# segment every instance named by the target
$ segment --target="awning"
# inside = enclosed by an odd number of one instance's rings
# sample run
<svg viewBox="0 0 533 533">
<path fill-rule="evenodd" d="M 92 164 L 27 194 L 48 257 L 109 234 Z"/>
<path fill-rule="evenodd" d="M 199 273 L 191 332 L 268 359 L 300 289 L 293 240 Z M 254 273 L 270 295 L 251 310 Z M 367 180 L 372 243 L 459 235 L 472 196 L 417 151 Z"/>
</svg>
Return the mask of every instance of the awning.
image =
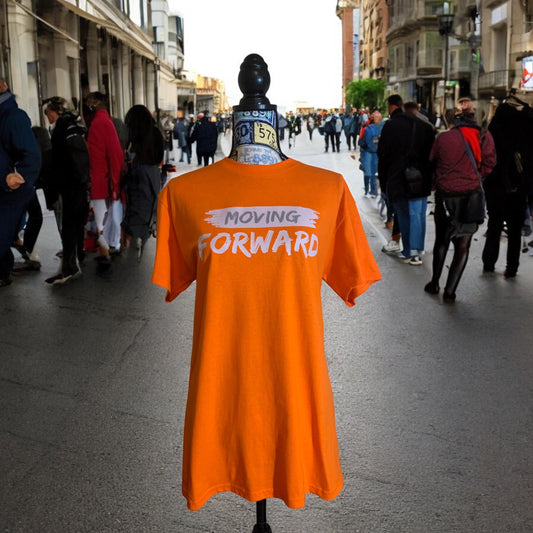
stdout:
<svg viewBox="0 0 533 533">
<path fill-rule="evenodd" d="M 9 0 L 16 6 L 24 11 L 28 14 L 44 24 L 67 39 L 73 42 L 78 45 L 80 43 L 75 39 L 73 38 L 65 32 L 49 22 L 44 19 L 40 17 L 29 8 L 19 2 L 15 0 Z"/>
<path fill-rule="evenodd" d="M 137 26 L 122 12 L 107 3 L 94 0 L 84 0 L 75 4 L 72 0 L 58 0 L 62 5 L 80 17 L 88 20 L 106 29 L 108 33 L 114 36 L 138 54 L 151 60 L 155 61 L 157 57 L 153 51 L 151 42 L 147 34 Z M 79 7 L 81 4 L 85 8 Z"/>
</svg>

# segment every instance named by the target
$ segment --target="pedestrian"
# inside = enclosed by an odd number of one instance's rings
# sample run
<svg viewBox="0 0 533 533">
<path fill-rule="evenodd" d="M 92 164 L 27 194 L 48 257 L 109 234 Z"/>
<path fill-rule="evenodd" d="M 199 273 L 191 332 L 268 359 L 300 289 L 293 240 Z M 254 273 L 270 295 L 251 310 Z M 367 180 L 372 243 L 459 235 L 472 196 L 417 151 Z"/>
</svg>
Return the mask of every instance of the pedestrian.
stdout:
<svg viewBox="0 0 533 533">
<path fill-rule="evenodd" d="M 25 112 L 18 107 L 14 95 L 10 92 L 7 82 L 0 78 L 0 288 L 10 285 L 12 281 L 10 276 L 14 263 L 14 257 L 11 247 L 16 238 L 22 217 L 34 193 L 34 185 L 38 177 L 41 161 L 39 149 L 34 135 L 32 131 L 30 119 Z"/>
<path fill-rule="evenodd" d="M 341 134 L 343 130 L 343 122 L 339 114 L 337 112 L 335 115 L 335 141 L 337 149 L 337 152 L 340 152 L 341 136 Z"/>
<path fill-rule="evenodd" d="M 151 234 L 155 234 L 157 199 L 160 190 L 161 180 L 161 166 L 164 155 L 164 139 L 159 129 L 155 125 L 149 110 L 144 105 L 135 105 L 126 113 L 125 122 L 128 132 L 128 147 L 127 151 L 128 169 L 124 179 L 126 198 L 126 209 L 123 225 L 125 248 L 129 247 L 131 241 L 133 241 L 140 259 L 144 243 Z"/>
<path fill-rule="evenodd" d="M 311 140 L 312 142 L 312 138 L 314 130 L 316 126 L 315 121 L 315 119 L 312 114 L 309 114 L 306 119 L 306 126 L 308 133 L 310 142 Z"/>
<path fill-rule="evenodd" d="M 120 203 L 120 180 L 124 165 L 124 155 L 116 129 L 106 108 L 106 96 L 99 92 L 93 92 L 87 96 L 87 105 L 91 113 L 91 117 L 87 140 L 90 162 L 91 203 L 94 213 L 98 234 L 99 255 L 97 259 L 103 268 L 109 267 L 111 263 L 109 244 L 104 235 L 104 222 L 108 224 L 117 224 L 117 219 L 112 214 L 118 206 L 112 206 L 113 203 Z M 110 209 L 110 216 L 105 217 Z"/>
<path fill-rule="evenodd" d="M 505 278 L 514 278 L 517 274 L 521 250 L 522 228 L 527 206 L 527 198 L 533 194 L 533 153 L 530 142 L 533 138 L 533 109 L 526 103 L 517 98 L 513 93 L 498 106 L 488 128 L 494 139 L 497 155 L 497 164 L 492 173 L 485 179 L 484 186 L 486 196 L 488 216 L 486 239 L 482 254 L 483 268 L 484 272 L 494 272 L 499 255 L 501 233 L 506 224 L 507 242 L 506 265 L 504 274 Z"/>
<path fill-rule="evenodd" d="M 380 136 L 383 126 L 382 115 L 378 109 L 374 109 L 370 115 L 370 123 L 365 129 L 363 134 L 359 140 L 359 145 L 361 149 L 361 155 L 360 159 L 364 175 L 364 185 L 365 197 L 370 193 L 371 198 L 376 199 L 378 192 L 377 176 L 378 166 L 378 157 L 377 152 Z"/>
<path fill-rule="evenodd" d="M 206 112 L 198 114 L 198 119 L 191 133 L 191 143 L 196 141 L 196 152 L 199 167 L 203 162 L 203 166 L 209 165 L 214 159 L 217 147 L 218 135 L 218 130 L 215 123 L 211 121 L 206 110 Z"/>
<path fill-rule="evenodd" d="M 23 238 L 16 241 L 13 245 L 21 255 L 23 259 L 23 263 L 15 263 L 14 268 L 15 271 L 36 271 L 41 269 L 41 263 L 37 246 L 37 242 L 40 231 L 42 227 L 43 217 L 41 205 L 37 193 L 38 188 L 43 190 L 48 204 L 49 192 L 49 185 L 50 181 L 53 177 L 51 173 L 51 161 L 52 147 L 49 133 L 45 128 L 38 126 L 33 126 L 32 130 L 35 136 L 39 149 L 41 157 L 41 166 L 37 180 L 35 183 L 35 189 L 31 199 L 27 206 L 26 212 L 24 217 L 25 221 L 23 232 Z"/>
<path fill-rule="evenodd" d="M 356 148 L 357 128 L 357 122 L 355 113 L 352 114 L 346 113 L 343 119 L 343 127 L 348 149 L 350 151 L 353 142 L 353 150 L 357 149 Z"/>
<path fill-rule="evenodd" d="M 189 138 L 189 122 L 186 118 L 182 116 L 177 118 L 176 122 L 173 129 L 173 136 L 177 143 L 178 148 L 180 151 L 180 155 L 179 162 L 184 162 L 184 155 L 187 160 L 187 164 L 191 164 L 191 148 Z"/>
<path fill-rule="evenodd" d="M 299 115 L 295 115 L 293 111 L 290 111 L 287 116 L 289 136 L 289 150 L 293 146 L 295 146 L 296 136 L 301 133 L 301 118 Z"/>
<path fill-rule="evenodd" d="M 336 120 L 333 114 L 329 113 L 326 117 L 323 125 L 324 129 L 325 141 L 325 152 L 328 152 L 330 142 L 331 143 L 332 151 L 335 152 L 336 150 Z"/>
<path fill-rule="evenodd" d="M 492 170 L 496 162 L 496 154 L 492 137 L 488 131 L 482 134 L 481 129 L 471 117 L 460 114 L 456 116 L 454 110 L 448 110 L 445 117 L 450 129 L 437 135 L 429 159 L 434 163 L 435 169 L 434 181 L 435 197 L 434 217 L 435 225 L 435 241 L 433 249 L 433 271 L 431 280 L 423 289 L 430 294 L 439 294 L 439 282 L 450 243 L 454 246 L 453 258 L 449 268 L 442 299 L 446 302 L 453 302 L 456 298 L 456 290 L 468 260 L 470 246 L 473 235 L 478 229 L 478 222 L 465 222 L 465 214 L 473 194 L 478 194 L 482 189 L 482 181 Z"/>
<path fill-rule="evenodd" d="M 84 260 L 84 229 L 89 210 L 89 191 L 90 187 L 89 154 L 85 138 L 86 130 L 77 116 L 68 110 L 66 99 L 56 96 L 45 101 L 45 107 L 44 112 L 52 128 L 51 142 L 52 146 L 51 177 L 53 188 L 61 198 L 61 225 L 62 257 L 59 272 L 44 281 L 52 285 L 62 285 L 81 276 L 81 265 Z"/>
<path fill-rule="evenodd" d="M 397 256 L 405 262 L 412 265 L 422 265 L 421 257 L 425 244 L 427 196 L 431 193 L 431 171 L 429 156 L 434 138 L 434 131 L 430 125 L 403 112 L 403 101 L 399 94 L 393 94 L 387 99 L 390 118 L 384 124 L 378 146 L 378 174 L 381 187 L 385 190 L 388 200 L 393 206 L 402 236 L 403 250 Z"/>
</svg>

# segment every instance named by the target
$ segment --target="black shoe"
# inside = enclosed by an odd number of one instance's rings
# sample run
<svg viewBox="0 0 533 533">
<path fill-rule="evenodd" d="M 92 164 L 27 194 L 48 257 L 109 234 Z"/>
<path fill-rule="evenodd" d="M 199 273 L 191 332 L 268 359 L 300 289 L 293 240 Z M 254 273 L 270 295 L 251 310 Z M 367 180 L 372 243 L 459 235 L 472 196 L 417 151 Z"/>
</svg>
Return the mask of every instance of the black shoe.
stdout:
<svg viewBox="0 0 533 533">
<path fill-rule="evenodd" d="M 104 264 L 103 265 L 112 263 L 111 262 L 111 257 L 108 255 L 99 255 L 95 257 L 94 260 L 100 264 Z"/>
<path fill-rule="evenodd" d="M 45 282 L 54 286 L 59 285 L 63 285 L 67 283 L 72 280 L 76 279 L 81 276 L 81 271 L 79 270 L 72 274 L 64 275 L 61 273 L 46 279 Z"/>
<path fill-rule="evenodd" d="M 440 289 L 438 283 L 431 281 L 424 287 L 425 292 L 429 293 L 430 294 L 436 295 L 439 293 Z"/>
<path fill-rule="evenodd" d="M 507 280 L 507 278 L 512 278 L 516 277 L 517 274 L 517 270 L 506 268 L 506 269 L 504 272 L 504 276 Z"/>
<path fill-rule="evenodd" d="M 0 278 L 0 287 L 5 287 L 11 284 L 12 282 L 12 280 L 8 277 L 6 278 Z"/>
<path fill-rule="evenodd" d="M 443 293 L 443 301 L 448 303 L 452 303 L 455 302 L 456 298 L 456 294 L 454 293 L 449 293 L 445 290 Z"/>
<path fill-rule="evenodd" d="M 495 267 L 494 266 L 484 265 L 483 268 L 483 272 L 487 273 L 491 273 L 495 271 Z"/>
<path fill-rule="evenodd" d="M 41 269 L 41 263 L 38 261 L 34 261 L 32 260 L 28 259 L 21 263 L 15 263 L 13 267 L 13 271 L 15 272 L 30 271 L 37 271 Z"/>
</svg>

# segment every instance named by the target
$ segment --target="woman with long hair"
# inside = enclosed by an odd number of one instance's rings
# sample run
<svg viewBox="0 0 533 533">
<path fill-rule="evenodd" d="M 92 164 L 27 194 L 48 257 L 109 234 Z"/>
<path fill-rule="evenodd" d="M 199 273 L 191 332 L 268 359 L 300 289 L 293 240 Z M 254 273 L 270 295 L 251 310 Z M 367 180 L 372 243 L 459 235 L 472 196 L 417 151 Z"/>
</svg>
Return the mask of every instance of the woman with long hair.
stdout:
<svg viewBox="0 0 533 533">
<path fill-rule="evenodd" d="M 125 122 L 128 132 L 127 158 L 128 168 L 124 182 L 124 188 L 126 195 L 126 211 L 123 223 L 124 241 L 127 248 L 133 239 L 137 252 L 140 260 L 143 245 L 150 235 L 154 233 L 157 207 L 157 197 L 161 187 L 161 167 L 164 151 L 163 136 L 157 127 L 149 110 L 144 105 L 135 105 L 126 113 Z"/>
</svg>

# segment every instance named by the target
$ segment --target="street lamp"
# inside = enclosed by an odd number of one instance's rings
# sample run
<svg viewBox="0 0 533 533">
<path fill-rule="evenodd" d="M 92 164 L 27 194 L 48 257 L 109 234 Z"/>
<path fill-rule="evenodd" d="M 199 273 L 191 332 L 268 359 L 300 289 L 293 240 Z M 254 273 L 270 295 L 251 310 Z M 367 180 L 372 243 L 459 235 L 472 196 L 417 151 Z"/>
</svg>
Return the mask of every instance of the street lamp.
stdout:
<svg viewBox="0 0 533 533">
<path fill-rule="evenodd" d="M 444 69 L 444 108 L 446 105 L 446 87 L 448 79 L 449 55 L 449 37 L 453 29 L 454 15 L 451 8 L 452 6 L 450 1 L 443 1 L 442 13 L 438 14 L 439 30 L 440 35 L 445 37 L 445 46 Z"/>
</svg>

